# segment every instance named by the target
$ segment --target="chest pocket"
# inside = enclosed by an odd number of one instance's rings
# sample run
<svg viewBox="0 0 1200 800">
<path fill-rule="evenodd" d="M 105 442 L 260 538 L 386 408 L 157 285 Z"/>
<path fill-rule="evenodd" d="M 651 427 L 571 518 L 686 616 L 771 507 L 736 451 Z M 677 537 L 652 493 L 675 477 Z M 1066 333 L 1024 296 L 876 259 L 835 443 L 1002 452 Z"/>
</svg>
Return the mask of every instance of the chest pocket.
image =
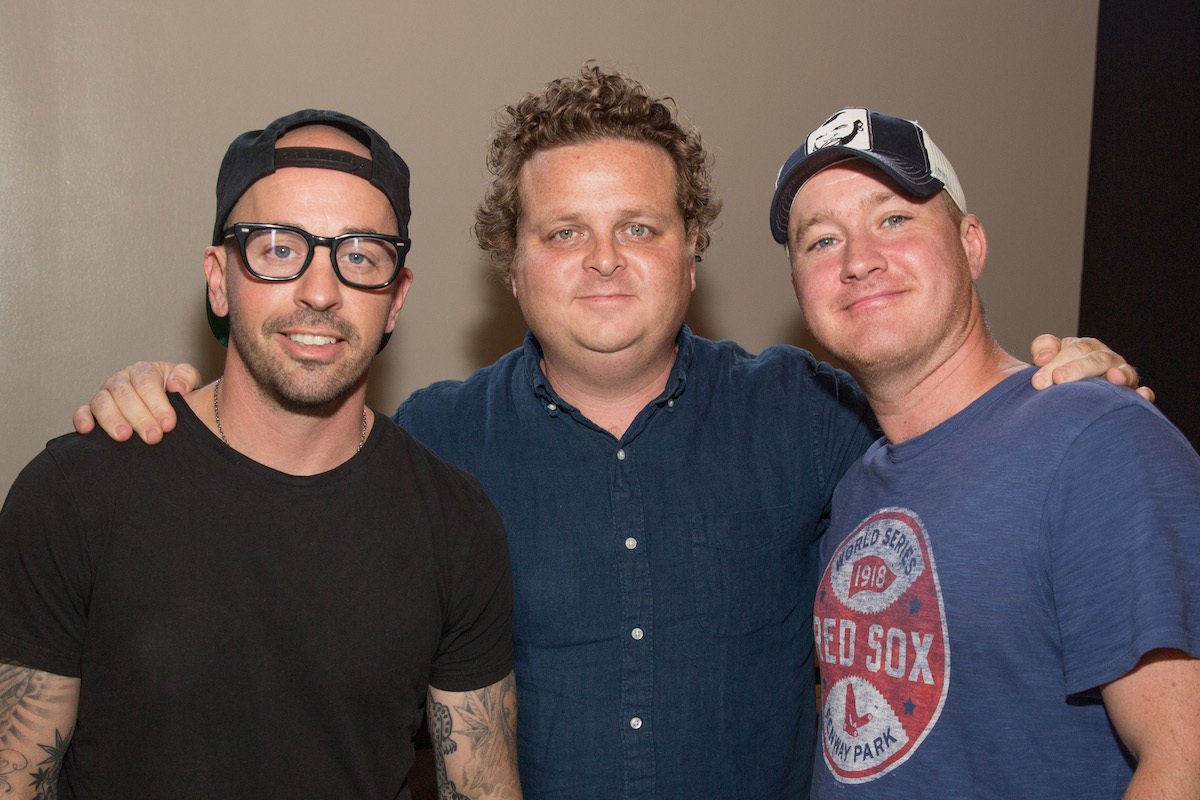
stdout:
<svg viewBox="0 0 1200 800">
<path fill-rule="evenodd" d="M 794 607 L 801 580 L 800 539 L 791 529 L 791 506 L 779 506 L 750 511 L 690 516 L 688 520 L 692 539 L 693 567 L 697 611 L 700 624 L 709 633 L 728 636 L 748 634 L 780 620 Z"/>
</svg>

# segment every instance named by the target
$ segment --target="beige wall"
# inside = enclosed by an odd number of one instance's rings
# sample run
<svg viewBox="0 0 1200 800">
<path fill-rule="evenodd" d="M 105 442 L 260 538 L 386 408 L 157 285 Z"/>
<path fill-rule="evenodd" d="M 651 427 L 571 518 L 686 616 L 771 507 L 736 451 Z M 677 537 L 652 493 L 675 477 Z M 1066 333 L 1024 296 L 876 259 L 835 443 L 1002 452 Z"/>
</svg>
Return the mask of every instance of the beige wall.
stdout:
<svg viewBox="0 0 1200 800">
<path fill-rule="evenodd" d="M 523 330 L 514 301 L 490 282 L 469 234 L 472 210 L 485 185 L 484 150 L 495 109 L 591 58 L 634 74 L 655 90 L 673 95 L 717 156 L 716 179 L 726 207 L 701 268 L 691 322 L 705 336 L 736 339 L 753 351 L 778 342 L 806 343 L 781 252 L 769 236 L 766 211 L 776 169 L 809 130 L 843 105 L 865 105 L 923 121 L 953 163 L 990 236 L 991 260 L 981 286 L 999 340 L 1024 358 L 1029 338 L 1044 329 L 1073 334 L 1079 286 L 1097 11 L 1097 2 L 914 0 L 902 3 L 773 1 L 609 2 L 344 0 L 338 4 L 296 0 L 93 2 L 0 0 L 0 490 L 50 437 L 68 430 L 70 414 L 114 368 L 140 358 L 190 359 L 215 378 L 222 358 L 203 321 L 201 254 L 212 228 L 214 175 L 225 146 L 237 134 L 304 106 L 335 108 L 361 117 L 382 132 L 413 167 L 413 286 L 395 338 L 373 371 L 372 405 L 389 411 L 412 390 L 438 378 L 461 377 L 519 343 Z"/>
</svg>

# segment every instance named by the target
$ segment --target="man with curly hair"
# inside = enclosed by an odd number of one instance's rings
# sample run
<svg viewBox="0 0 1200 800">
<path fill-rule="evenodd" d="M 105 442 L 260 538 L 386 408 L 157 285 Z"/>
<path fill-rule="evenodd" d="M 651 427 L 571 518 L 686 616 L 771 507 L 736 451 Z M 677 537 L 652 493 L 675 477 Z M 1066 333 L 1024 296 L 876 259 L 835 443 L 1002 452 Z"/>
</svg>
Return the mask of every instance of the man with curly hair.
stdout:
<svg viewBox="0 0 1200 800">
<path fill-rule="evenodd" d="M 476 236 L 518 301 L 531 331 L 522 347 L 462 382 L 444 382 L 413 394 L 393 418 L 441 455 L 481 478 L 512 535 L 521 771 L 527 796 L 549 798 L 799 797 L 807 793 L 815 717 L 810 614 L 815 583 L 813 549 L 834 483 L 875 437 L 865 404 L 849 379 L 797 349 L 780 346 L 754 356 L 733 343 L 702 340 L 683 325 L 701 253 L 719 209 L 699 133 L 637 83 L 589 64 L 580 76 L 559 80 L 504 111 L 487 157 L 495 178 L 477 212 Z"/>
<path fill-rule="evenodd" d="M 848 377 L 797 348 L 778 345 L 754 356 L 730 341 L 714 342 L 693 335 L 684 322 L 699 259 L 720 206 L 713 195 L 708 156 L 695 129 L 678 118 L 671 100 L 655 98 L 629 77 L 588 64 L 579 75 L 556 80 L 502 112 L 487 160 L 495 178 L 477 213 L 476 236 L 519 303 L 530 330 L 523 345 L 465 380 L 442 382 L 415 393 L 392 417 L 443 458 L 477 475 L 500 512 L 509 536 L 513 575 L 520 773 L 529 798 L 795 798 L 807 795 L 815 736 L 812 613 L 817 549 L 835 483 L 877 435 L 862 395 Z M 110 433 L 158 437 L 164 374 L 144 365 L 113 379 L 97 397 L 97 416 Z M 131 383 L 149 399 L 127 401 L 127 422 L 114 413 L 114 394 L 132 399 Z M 1105 352 L 1093 358 L 1102 371 L 1120 358 Z M 80 429 L 91 429 L 91 417 L 81 408 Z"/>
</svg>

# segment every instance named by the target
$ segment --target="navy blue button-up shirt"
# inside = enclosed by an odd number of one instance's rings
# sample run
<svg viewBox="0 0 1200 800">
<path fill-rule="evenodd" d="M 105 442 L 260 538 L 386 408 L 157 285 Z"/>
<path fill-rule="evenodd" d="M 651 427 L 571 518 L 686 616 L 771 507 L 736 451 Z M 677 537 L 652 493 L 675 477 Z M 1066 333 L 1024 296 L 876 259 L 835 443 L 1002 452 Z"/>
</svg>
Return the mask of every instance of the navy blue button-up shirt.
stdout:
<svg viewBox="0 0 1200 800">
<path fill-rule="evenodd" d="M 663 394 L 643 409 L 619 440 L 558 398 L 540 368 L 540 350 L 535 338 L 463 382 L 443 382 L 417 392 L 397 410 L 394 419 L 447 460 L 477 475 L 499 511 L 508 533 L 513 572 L 520 771 L 527 799 L 797 798 L 807 796 L 815 734 L 812 615 L 817 539 L 825 526 L 834 484 L 874 438 L 865 401 L 848 377 L 797 348 L 778 346 L 754 357 L 732 342 L 703 340 L 682 328 L 675 365 Z"/>
</svg>

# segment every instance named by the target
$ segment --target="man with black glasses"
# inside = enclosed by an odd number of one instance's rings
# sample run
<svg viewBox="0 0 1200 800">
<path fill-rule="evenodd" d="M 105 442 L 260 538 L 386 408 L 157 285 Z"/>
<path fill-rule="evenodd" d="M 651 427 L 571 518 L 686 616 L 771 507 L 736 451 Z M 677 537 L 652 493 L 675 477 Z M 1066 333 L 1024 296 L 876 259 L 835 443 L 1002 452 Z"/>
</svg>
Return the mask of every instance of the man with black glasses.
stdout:
<svg viewBox="0 0 1200 800">
<path fill-rule="evenodd" d="M 0 784 L 11 797 L 325 797 L 406 798 L 413 741 L 427 697 L 442 796 L 457 798 L 518 798 L 509 565 L 503 527 L 475 479 L 448 465 L 364 404 L 368 366 L 391 332 L 413 278 L 405 263 L 409 206 L 407 165 L 378 134 L 361 122 L 334 112 L 302 111 L 235 139 L 221 166 L 214 240 L 203 256 L 210 324 L 229 350 L 223 375 L 212 384 L 172 400 L 180 431 L 160 447 L 120 446 L 102 437 L 65 436 L 53 441 L 18 477 L 0 515 Z"/>
</svg>

